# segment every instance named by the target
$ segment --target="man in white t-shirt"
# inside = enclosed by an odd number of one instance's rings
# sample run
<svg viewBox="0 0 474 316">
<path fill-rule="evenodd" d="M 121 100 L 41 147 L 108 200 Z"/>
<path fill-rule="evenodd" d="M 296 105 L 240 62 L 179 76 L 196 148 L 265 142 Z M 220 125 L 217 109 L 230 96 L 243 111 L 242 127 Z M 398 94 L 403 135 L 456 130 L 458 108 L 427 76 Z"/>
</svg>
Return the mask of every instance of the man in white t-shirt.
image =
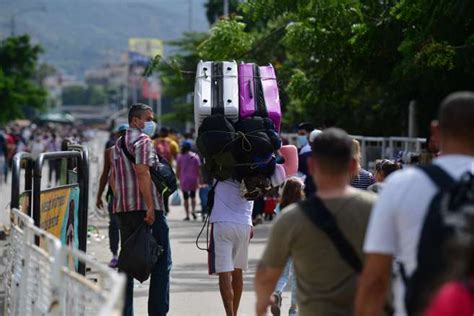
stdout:
<svg viewBox="0 0 474 316">
<path fill-rule="evenodd" d="M 364 246 L 364 250 L 367 255 L 363 273 L 360 280 L 356 303 L 356 316 L 363 316 L 380 315 L 390 283 L 393 259 L 395 258 L 404 265 L 408 278 L 415 271 L 417 264 L 417 250 L 421 232 L 430 203 L 438 190 L 436 186 L 423 171 L 416 168 L 410 168 L 395 173 L 389 177 L 379 198 L 372 212 Z M 472 126 L 474 119 L 474 92 L 458 92 L 450 95 L 441 104 L 439 114 L 439 121 L 432 122 L 432 130 L 433 136 L 439 136 L 440 142 L 441 156 L 433 161 L 455 179 L 460 179 L 461 175 L 474 167 L 474 140 Z M 406 315 L 404 300 L 404 288 L 399 271 L 395 270 L 397 277 L 393 283 L 395 315 L 399 316 Z"/>
<path fill-rule="evenodd" d="M 216 185 L 215 192 L 214 204 L 209 222 L 212 224 L 209 256 L 208 260 L 209 266 L 209 275 L 217 274 L 219 277 L 219 287 L 225 310 L 227 316 L 236 316 L 242 294 L 243 282 L 243 272 L 248 268 L 248 250 L 252 229 L 252 216 L 253 202 L 247 200 L 241 197 L 240 192 L 240 183 L 235 181 L 221 181 Z"/>
</svg>

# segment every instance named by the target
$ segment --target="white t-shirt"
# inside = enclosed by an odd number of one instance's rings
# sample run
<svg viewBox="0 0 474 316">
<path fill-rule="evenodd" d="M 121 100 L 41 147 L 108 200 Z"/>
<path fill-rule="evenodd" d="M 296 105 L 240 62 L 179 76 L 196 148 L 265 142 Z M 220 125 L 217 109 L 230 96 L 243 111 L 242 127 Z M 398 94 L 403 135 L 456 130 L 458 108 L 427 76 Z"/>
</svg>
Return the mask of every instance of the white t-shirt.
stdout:
<svg viewBox="0 0 474 316">
<path fill-rule="evenodd" d="M 253 201 L 249 201 L 241 197 L 240 192 L 240 184 L 239 182 L 227 180 L 218 183 L 215 190 L 215 198 L 210 220 L 211 223 L 222 222 L 229 222 L 241 224 L 246 224 L 252 226 L 252 219 Z"/>
<path fill-rule="evenodd" d="M 414 271 L 417 264 L 416 260 L 418 244 L 424 220 L 431 202 L 437 192 L 437 187 L 424 172 L 416 168 L 409 167 L 408 169 L 395 173 L 388 178 L 372 212 L 366 236 L 364 248 L 365 253 L 376 253 L 393 255 L 396 260 L 403 263 L 409 277 Z M 461 175 L 470 170 L 474 167 L 474 156 L 448 155 L 435 159 L 434 163 L 442 168 L 455 179 L 460 179 Z M 394 290 L 394 303 L 396 316 L 406 315 L 404 304 L 404 287 L 398 269 L 394 268 L 397 276 L 393 284 Z"/>
</svg>

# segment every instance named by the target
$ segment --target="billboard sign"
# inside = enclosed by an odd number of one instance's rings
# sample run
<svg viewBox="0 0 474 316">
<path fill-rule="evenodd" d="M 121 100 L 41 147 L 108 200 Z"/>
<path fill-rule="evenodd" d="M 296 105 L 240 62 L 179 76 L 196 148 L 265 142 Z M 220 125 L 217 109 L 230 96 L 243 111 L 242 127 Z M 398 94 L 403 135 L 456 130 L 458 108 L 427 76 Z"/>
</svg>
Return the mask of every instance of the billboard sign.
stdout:
<svg viewBox="0 0 474 316">
<path fill-rule="evenodd" d="M 150 38 L 129 38 L 128 43 L 129 51 L 149 58 L 153 58 L 157 55 L 163 55 L 163 41 L 158 39 Z"/>
</svg>

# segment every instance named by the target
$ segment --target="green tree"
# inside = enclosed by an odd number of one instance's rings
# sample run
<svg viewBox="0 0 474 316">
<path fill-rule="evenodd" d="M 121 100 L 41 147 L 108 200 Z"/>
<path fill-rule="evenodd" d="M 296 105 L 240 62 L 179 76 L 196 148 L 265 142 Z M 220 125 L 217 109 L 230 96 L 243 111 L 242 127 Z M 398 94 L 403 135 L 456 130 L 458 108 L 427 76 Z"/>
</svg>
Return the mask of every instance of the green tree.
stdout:
<svg viewBox="0 0 474 316">
<path fill-rule="evenodd" d="M 87 92 L 87 103 L 84 104 L 93 105 L 103 105 L 106 103 L 107 97 L 107 93 L 103 86 L 92 85 L 88 87 Z"/>
<path fill-rule="evenodd" d="M 312 117 L 314 122 L 320 125 L 338 125 L 354 133 L 391 135 L 404 133 L 407 117 L 407 106 L 411 100 L 417 101 L 420 125 L 425 131 L 442 97 L 454 90 L 471 89 L 474 78 L 472 59 L 474 55 L 474 3 L 469 1 L 451 0 L 434 1 L 426 0 L 386 0 L 382 1 L 364 0 L 249 0 L 241 5 L 239 10 L 243 15 L 243 21 L 224 20 L 215 24 L 211 31 L 211 38 L 199 47 L 199 55 L 219 59 L 238 59 L 262 63 L 271 62 L 276 66 L 280 82 L 281 93 L 288 96 L 284 103 L 284 119 L 290 124 L 301 118 Z"/>
<path fill-rule="evenodd" d="M 67 105 L 83 105 L 88 104 L 88 101 L 87 88 L 83 86 L 79 85 L 73 85 L 75 86 L 70 86 L 63 88 L 62 93 L 62 104 Z"/>
<path fill-rule="evenodd" d="M 41 63 L 38 67 L 36 74 L 37 83 L 41 86 L 44 87 L 44 81 L 47 77 L 55 75 L 58 73 L 57 69 L 53 66 L 49 64 L 45 63 Z"/>
<path fill-rule="evenodd" d="M 206 9 L 206 15 L 208 20 L 211 25 L 215 23 L 219 18 L 223 16 L 224 12 L 223 4 L 224 4 L 223 0 L 208 0 L 206 4 L 204 5 Z M 239 1 L 237 0 L 229 0 L 229 14 L 231 14 L 237 12 Z"/>
<path fill-rule="evenodd" d="M 30 39 L 28 35 L 23 35 L 16 37 L 10 37 L 0 42 L 0 103 L 1 107 L 0 116 L 0 123 L 5 123 L 11 120 L 22 117 L 24 114 L 21 108 L 28 106 L 38 109 L 43 109 L 46 98 L 46 91 L 39 86 L 35 81 L 36 69 L 38 58 L 42 51 L 41 46 L 30 44 Z"/>
<path fill-rule="evenodd" d="M 73 86 L 65 87 L 62 92 L 62 103 L 66 105 L 104 105 L 107 99 L 107 94 L 104 88 L 100 86 L 95 85 L 91 85 L 86 87 L 79 85 L 75 85 Z"/>
<path fill-rule="evenodd" d="M 195 72 L 197 64 L 201 58 L 198 54 L 197 47 L 203 43 L 209 36 L 207 33 L 185 33 L 182 38 L 176 41 L 171 41 L 167 43 L 174 48 L 175 52 L 167 59 L 162 59 L 160 55 L 155 58 L 155 67 L 149 71 L 155 70 L 159 71 L 160 76 L 163 87 L 163 95 L 172 99 L 172 105 L 173 111 L 164 115 L 163 120 L 167 122 L 182 122 L 193 121 L 193 103 L 189 96 L 190 96 L 194 89 Z"/>
</svg>

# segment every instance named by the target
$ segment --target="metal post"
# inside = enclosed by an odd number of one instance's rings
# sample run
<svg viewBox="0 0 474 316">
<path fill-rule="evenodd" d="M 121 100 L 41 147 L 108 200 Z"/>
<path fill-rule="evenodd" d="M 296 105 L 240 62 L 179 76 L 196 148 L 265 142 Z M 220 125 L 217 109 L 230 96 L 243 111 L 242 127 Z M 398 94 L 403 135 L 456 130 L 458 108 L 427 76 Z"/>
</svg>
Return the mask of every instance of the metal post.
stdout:
<svg viewBox="0 0 474 316">
<path fill-rule="evenodd" d="M 417 136 L 416 133 L 417 135 L 416 128 L 417 130 L 416 121 L 416 102 L 415 100 L 411 100 L 409 106 L 409 118 L 408 127 L 409 125 L 408 132 L 408 137 L 413 138 Z"/>
<path fill-rule="evenodd" d="M 156 101 L 157 102 L 156 105 L 157 109 L 156 113 L 157 121 L 158 126 L 161 127 L 162 121 L 162 87 L 160 81 L 158 77 L 158 82 L 159 90 L 158 97 Z"/>
<path fill-rule="evenodd" d="M 15 35 L 15 19 L 16 15 L 14 15 L 16 14 L 12 15 L 10 23 L 10 29 L 11 27 L 10 33 L 11 37 L 14 37 Z"/>
<path fill-rule="evenodd" d="M 151 92 L 151 86 L 152 82 L 151 82 L 150 78 L 146 78 L 148 86 L 148 105 L 152 107 L 153 110 L 153 102 Z"/>
<path fill-rule="evenodd" d="M 189 0 L 188 15 L 188 31 L 191 32 L 193 31 L 193 0 Z"/>
<path fill-rule="evenodd" d="M 228 17 L 229 15 L 229 2 L 228 0 L 224 0 L 223 9 L 223 13 L 224 17 Z"/>
</svg>

